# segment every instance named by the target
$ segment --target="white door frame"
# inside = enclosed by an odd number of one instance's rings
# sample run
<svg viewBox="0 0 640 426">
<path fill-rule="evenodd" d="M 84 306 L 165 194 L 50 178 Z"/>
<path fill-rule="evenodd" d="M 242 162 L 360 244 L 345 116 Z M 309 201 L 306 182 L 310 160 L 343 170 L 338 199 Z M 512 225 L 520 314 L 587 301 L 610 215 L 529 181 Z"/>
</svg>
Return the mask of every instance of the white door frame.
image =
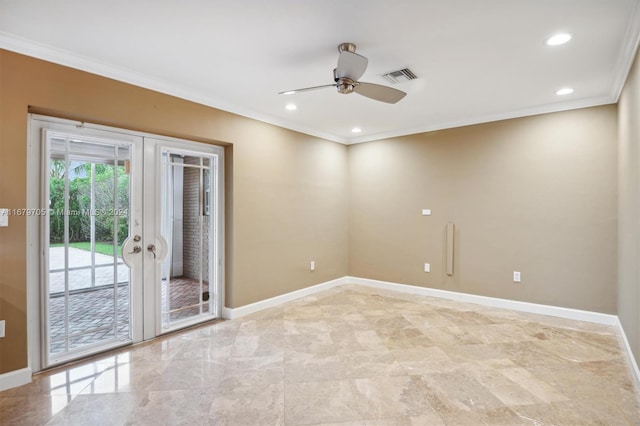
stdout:
<svg viewBox="0 0 640 426">
<path fill-rule="evenodd" d="M 108 134 L 103 131 L 88 129 L 81 133 L 77 128 L 59 124 L 52 125 L 48 124 L 41 131 L 41 148 L 42 166 L 40 170 L 44 172 L 41 179 L 41 211 L 46 211 L 50 197 L 47 172 L 50 168 L 50 157 L 53 150 L 50 141 L 56 139 L 69 141 L 80 137 L 83 143 L 92 144 L 91 148 L 82 149 L 86 152 L 69 152 L 66 145 L 64 149 L 66 159 L 69 154 L 93 161 L 100 160 L 106 153 L 91 152 L 98 150 L 100 146 L 109 147 L 108 151 L 118 146 L 127 147 L 129 164 L 129 190 L 131 195 L 127 209 L 131 224 L 129 231 L 131 235 L 141 233 L 142 193 L 143 184 L 142 155 L 142 138 L 136 137 L 122 139 L 120 134 Z M 142 270 L 136 262 L 129 267 L 129 285 L 127 291 L 129 295 L 129 340 L 119 340 L 116 335 L 111 343 L 105 341 L 92 345 L 88 345 L 55 355 L 51 354 L 48 339 L 41 333 L 42 359 L 46 360 L 44 367 L 49 367 L 100 351 L 142 341 L 142 334 L 133 326 L 141 322 L 134 315 L 141 310 L 133 308 L 142 302 L 142 285 L 143 279 Z M 42 268 L 40 278 L 40 300 L 49 300 L 50 280 L 49 270 Z M 50 234 L 48 215 L 42 215 L 40 225 L 41 248 L 48 247 Z M 47 330 L 50 326 L 47 303 L 41 305 L 41 327 Z M 43 250 L 40 265 L 49 265 L 49 250 Z M 117 277 L 114 269 L 114 291 L 118 290 Z M 118 308 L 114 306 L 114 314 L 117 316 Z M 125 249 L 124 241 L 119 243 Z"/>
<path fill-rule="evenodd" d="M 148 146 L 173 148 L 185 150 L 192 146 L 193 153 L 214 152 L 218 159 L 218 174 L 217 185 L 218 215 L 216 219 L 216 229 L 217 258 L 209 260 L 211 265 L 216 265 L 217 286 L 213 287 L 217 297 L 214 312 L 217 317 L 221 317 L 224 304 L 225 277 L 224 196 L 224 151 L 223 147 L 162 136 L 63 119 L 33 114 L 29 114 L 27 136 L 27 184 L 26 205 L 27 211 L 38 211 L 42 205 L 42 153 L 41 133 L 43 128 L 63 130 L 73 126 L 76 133 L 83 135 L 101 137 L 131 143 L 132 154 L 141 164 Z M 42 363 L 44 346 L 41 340 L 42 315 L 41 302 L 41 259 L 44 254 L 42 247 L 43 231 L 41 217 L 26 214 L 27 266 L 27 303 L 28 365 L 32 372 L 40 371 L 43 367 Z M 147 262 L 145 258 L 154 255 L 145 249 L 152 239 L 151 231 L 142 228 L 145 207 L 149 208 L 146 194 L 156 190 L 155 186 L 158 181 L 154 179 L 158 165 L 151 170 L 145 169 L 143 165 L 137 172 L 144 175 L 153 186 L 142 191 L 143 179 L 131 179 L 139 185 L 144 197 L 138 201 L 138 205 L 130 205 L 134 212 L 131 216 L 131 235 L 135 235 L 138 229 L 143 235 L 144 250 L 140 254 L 145 256 L 144 268 L 134 268 L 131 273 L 142 276 L 150 268 L 155 270 L 149 282 L 155 283 L 155 275 L 160 269 L 160 262 Z M 160 309 L 158 304 L 154 310 L 145 307 L 142 312 L 143 318 L 131 318 L 134 343 L 161 335 Z M 132 286 L 132 304 L 143 298 L 143 286 Z M 154 286 L 145 284 L 145 291 L 155 293 L 152 295 L 147 293 L 145 297 L 158 301 Z M 153 324 L 153 334 L 149 327 L 142 328 L 144 324 Z M 144 143 L 144 139 L 151 139 L 151 143 Z"/>
<path fill-rule="evenodd" d="M 159 249 L 158 256 L 163 259 L 169 249 L 165 240 L 161 238 L 161 216 L 155 213 L 162 211 L 162 197 L 159 190 L 163 182 L 161 153 L 164 150 L 185 155 L 206 156 L 212 158 L 212 171 L 215 163 L 215 175 L 210 173 L 215 186 L 215 194 L 212 198 L 218 205 L 215 215 L 209 216 L 215 237 L 210 238 L 209 264 L 213 271 L 212 275 L 216 285 L 211 288 L 214 295 L 212 316 L 221 317 L 224 301 L 224 149 L 219 146 L 163 137 L 146 137 L 144 145 L 144 169 L 146 181 L 144 195 L 144 212 L 143 219 L 145 223 L 143 239 L 145 260 L 145 302 L 149 308 L 144 310 L 145 314 L 144 340 L 202 322 L 202 318 L 193 318 L 168 329 L 162 329 L 161 309 L 151 309 L 150 303 L 157 307 L 161 305 L 160 285 L 162 277 L 162 261 L 154 261 L 154 254 L 145 249 L 152 243 Z"/>
</svg>

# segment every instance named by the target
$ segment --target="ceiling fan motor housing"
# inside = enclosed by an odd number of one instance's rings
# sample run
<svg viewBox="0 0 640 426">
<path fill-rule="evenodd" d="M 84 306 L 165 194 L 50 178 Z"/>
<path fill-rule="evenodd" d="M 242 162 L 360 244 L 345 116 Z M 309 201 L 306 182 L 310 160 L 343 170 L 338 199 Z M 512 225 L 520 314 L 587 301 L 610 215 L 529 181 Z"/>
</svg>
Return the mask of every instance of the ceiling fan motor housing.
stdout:
<svg viewBox="0 0 640 426">
<path fill-rule="evenodd" d="M 349 94 L 353 92 L 356 84 L 355 82 L 349 79 L 343 78 L 344 79 L 339 79 L 337 82 L 337 89 L 339 93 L 345 94 Z"/>
<path fill-rule="evenodd" d="M 333 73 L 334 77 L 334 81 L 337 83 L 336 86 L 338 92 L 344 94 L 349 94 L 353 92 L 356 84 L 356 82 L 348 78 L 344 77 L 339 77 L 337 73 L 337 69 L 334 67 Z"/>
</svg>

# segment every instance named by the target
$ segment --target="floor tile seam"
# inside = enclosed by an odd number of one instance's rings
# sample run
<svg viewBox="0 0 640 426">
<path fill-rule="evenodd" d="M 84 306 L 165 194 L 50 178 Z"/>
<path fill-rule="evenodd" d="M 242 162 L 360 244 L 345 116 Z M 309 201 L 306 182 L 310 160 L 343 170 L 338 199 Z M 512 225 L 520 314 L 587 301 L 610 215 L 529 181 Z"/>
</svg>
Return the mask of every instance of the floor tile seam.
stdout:
<svg viewBox="0 0 640 426">
<path fill-rule="evenodd" d="M 287 405 L 286 400 L 288 392 L 287 391 L 287 387 L 298 384 L 305 384 L 314 383 L 318 381 L 308 382 L 301 382 L 287 383 L 285 380 L 284 384 L 283 397 L 283 403 L 284 411 L 283 416 L 285 425 L 297 426 L 310 425 L 315 425 L 324 424 L 325 422 L 317 423 L 319 422 L 307 423 L 290 423 L 287 419 Z M 358 410 L 359 420 L 364 421 L 361 411 L 351 385 L 350 383 L 350 390 L 352 398 Z M 349 381 L 345 379 L 346 380 L 328 380 L 324 382 L 334 382 Z"/>
<path fill-rule="evenodd" d="M 554 352 L 553 355 L 567 361 L 578 363 L 590 361 L 606 361 L 610 359 L 616 359 L 619 355 L 611 358 L 607 357 L 603 358 L 585 360 L 579 359 L 573 359 L 566 355 L 556 352 Z M 566 338 L 564 339 L 558 339 L 548 340 L 545 342 L 554 342 L 569 341 L 574 344 L 578 345 L 581 344 L 585 344 L 595 350 L 604 353 L 610 353 L 603 349 L 586 341 L 578 342 L 571 338 Z M 548 348 L 544 346 L 544 344 L 539 341 L 533 340 L 535 341 L 530 341 L 538 348 L 545 351 L 549 352 Z M 622 352 L 622 348 L 616 348 L 618 349 L 617 353 Z"/>
<path fill-rule="evenodd" d="M 411 380 L 417 379 L 421 381 L 428 389 L 433 390 L 434 395 L 439 391 L 432 389 L 432 387 L 423 379 L 422 375 L 406 375 Z M 418 416 L 423 415 L 427 413 L 426 411 L 421 411 L 411 414 L 405 414 L 399 417 L 403 417 Z M 357 389 L 355 382 L 358 380 L 374 380 L 383 378 L 381 377 L 374 377 L 372 378 L 353 379 L 353 386 Z M 440 416 L 438 412 L 432 405 L 428 400 L 426 403 L 434 413 L 435 413 L 444 421 Z M 370 420 L 375 420 L 382 419 L 379 417 L 368 417 L 365 415 L 363 415 L 365 421 Z M 387 417 L 390 418 L 398 418 L 397 417 Z M 395 376 L 398 377 L 406 377 L 404 376 Z"/>
<path fill-rule="evenodd" d="M 586 339 L 577 339 L 569 337 L 569 339 L 578 344 L 583 344 L 602 352 L 611 352 L 611 348 L 608 348 L 601 343 L 595 343 L 590 341 Z M 617 338 L 614 344 L 615 346 L 615 352 L 623 356 L 625 349 L 621 345 Z"/>
<path fill-rule="evenodd" d="M 499 368 L 495 369 L 502 377 L 511 382 L 519 386 L 523 389 L 528 393 L 536 398 L 541 400 L 541 403 L 547 402 L 541 398 L 537 395 L 531 392 L 527 389 L 521 384 L 505 374 L 502 370 L 506 370 L 514 367 L 507 367 L 509 368 Z M 549 386 L 554 392 L 563 393 L 561 391 L 551 384 L 541 379 L 534 375 L 535 374 L 530 373 L 535 380 L 541 382 L 547 386 Z M 514 368 L 523 368 L 528 371 L 530 371 L 523 367 L 516 367 Z M 531 404 L 526 404 L 529 405 Z"/>
<path fill-rule="evenodd" d="M 398 377 L 410 377 L 410 374 L 404 374 L 400 375 L 384 375 L 362 376 L 347 376 L 339 378 L 323 378 L 304 380 L 287 380 L 285 376 L 284 382 L 290 384 L 302 384 L 323 383 L 339 381 L 354 380 L 361 380 L 378 379 Z"/>
<path fill-rule="evenodd" d="M 347 379 L 347 381 L 349 385 L 349 389 L 351 393 L 352 399 L 353 400 L 358 411 L 359 419 L 360 421 L 365 422 L 366 420 L 364 411 L 360 404 L 356 394 L 356 390 L 357 390 L 355 383 L 355 379 Z"/>
<path fill-rule="evenodd" d="M 507 408 L 514 406 L 524 406 L 540 404 L 546 402 L 540 398 L 527 390 L 520 384 L 515 382 L 506 376 L 501 376 L 508 380 L 513 384 L 516 385 L 529 396 L 538 401 L 537 402 L 525 404 L 509 404 L 487 386 L 477 380 L 476 381 L 485 388 L 497 399 Z"/>
<path fill-rule="evenodd" d="M 508 405 L 502 401 L 492 392 L 490 388 L 475 377 L 471 374 L 467 368 L 462 367 L 457 369 L 452 372 L 445 372 L 441 373 L 425 374 L 421 375 L 421 377 L 429 376 L 444 375 L 450 374 L 454 372 L 460 374 L 464 375 L 467 379 L 472 381 L 477 387 L 483 390 L 489 394 L 498 401 L 506 407 Z M 429 386 L 428 381 L 426 386 L 433 389 L 433 386 Z M 445 394 L 448 392 L 439 391 Z"/>
</svg>

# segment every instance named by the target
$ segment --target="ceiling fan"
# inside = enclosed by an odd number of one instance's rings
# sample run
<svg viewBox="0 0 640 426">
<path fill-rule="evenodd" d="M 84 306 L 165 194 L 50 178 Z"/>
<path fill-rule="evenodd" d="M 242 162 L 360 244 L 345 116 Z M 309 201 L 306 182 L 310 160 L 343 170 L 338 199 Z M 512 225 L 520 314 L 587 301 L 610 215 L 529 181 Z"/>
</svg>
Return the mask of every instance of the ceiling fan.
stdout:
<svg viewBox="0 0 640 426">
<path fill-rule="evenodd" d="M 406 94 L 405 92 L 389 87 L 377 84 L 357 81 L 364 73 L 368 64 L 368 58 L 355 53 L 356 47 L 353 43 L 343 43 L 338 46 L 339 54 L 337 66 L 333 71 L 334 80 L 334 84 L 323 85 L 281 92 L 278 94 L 283 94 L 287 95 L 330 87 L 336 87 L 338 92 L 344 94 L 356 93 L 363 96 L 379 101 L 394 104 L 401 100 Z"/>
</svg>

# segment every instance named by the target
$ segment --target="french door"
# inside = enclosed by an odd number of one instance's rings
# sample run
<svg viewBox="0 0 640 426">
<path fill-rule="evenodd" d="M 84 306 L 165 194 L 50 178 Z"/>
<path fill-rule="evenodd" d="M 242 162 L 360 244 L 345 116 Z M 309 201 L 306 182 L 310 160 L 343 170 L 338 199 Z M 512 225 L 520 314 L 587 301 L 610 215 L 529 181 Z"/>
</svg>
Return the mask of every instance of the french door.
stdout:
<svg viewBox="0 0 640 426">
<path fill-rule="evenodd" d="M 34 212 L 40 213 L 40 277 L 36 280 L 39 310 L 40 360 L 33 365 L 44 368 L 113 348 L 149 339 L 170 331 L 219 317 L 223 301 L 223 180 L 223 151 L 221 147 L 36 116 L 31 118 L 31 137 L 39 140 L 41 203 Z"/>
<path fill-rule="evenodd" d="M 223 149 L 219 147 L 175 140 L 144 138 L 144 163 L 145 177 L 144 204 L 145 208 L 143 234 L 144 266 L 144 277 L 155 277 L 145 289 L 146 304 L 143 336 L 147 339 L 163 333 L 221 316 L 223 300 L 223 260 L 222 192 L 223 188 Z"/>
</svg>

